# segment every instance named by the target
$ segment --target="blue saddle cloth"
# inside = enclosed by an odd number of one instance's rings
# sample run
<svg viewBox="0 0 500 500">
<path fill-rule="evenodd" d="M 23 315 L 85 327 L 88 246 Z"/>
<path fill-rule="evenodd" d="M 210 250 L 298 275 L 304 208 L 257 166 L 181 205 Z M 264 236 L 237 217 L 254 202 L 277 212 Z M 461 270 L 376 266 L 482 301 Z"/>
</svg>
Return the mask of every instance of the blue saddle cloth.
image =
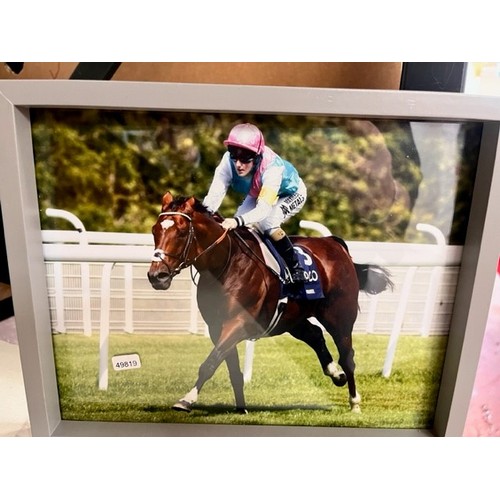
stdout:
<svg viewBox="0 0 500 500">
<path fill-rule="evenodd" d="M 306 274 L 307 281 L 299 284 L 286 283 L 289 275 L 286 264 L 281 256 L 276 250 L 269 238 L 263 238 L 266 245 L 278 263 L 280 270 L 280 275 L 282 279 L 282 285 L 281 296 L 301 300 L 312 300 L 324 298 L 322 286 L 316 264 L 312 256 L 306 248 L 298 245 L 293 245 L 299 261 Z"/>
</svg>

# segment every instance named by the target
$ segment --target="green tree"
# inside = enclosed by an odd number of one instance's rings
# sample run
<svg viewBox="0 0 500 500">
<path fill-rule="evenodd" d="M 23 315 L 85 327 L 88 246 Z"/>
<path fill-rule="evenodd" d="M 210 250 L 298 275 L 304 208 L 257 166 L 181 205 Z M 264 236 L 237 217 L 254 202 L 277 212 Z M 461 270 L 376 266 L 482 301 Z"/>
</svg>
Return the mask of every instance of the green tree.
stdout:
<svg viewBox="0 0 500 500">
<path fill-rule="evenodd" d="M 243 121 L 253 122 L 261 128 L 270 147 L 297 167 L 308 188 L 308 200 L 299 218 L 321 222 L 344 239 L 374 241 L 404 241 L 416 236 L 407 230 L 414 204 L 421 191 L 431 185 L 429 178 L 423 184 L 419 158 L 408 122 L 397 120 L 372 121 L 345 117 L 282 115 L 241 115 L 222 113 L 204 113 L 82 110 L 72 109 L 32 109 L 33 139 L 42 224 L 44 228 L 61 227 L 61 222 L 47 218 L 43 209 L 50 207 L 68 210 L 80 218 L 89 230 L 136 232 L 147 232 L 158 215 L 163 194 L 168 190 L 175 195 L 193 195 L 202 199 L 208 190 L 215 168 L 225 150 L 223 142 L 232 126 Z M 437 201 L 455 211 L 454 242 L 461 240 L 468 215 L 468 205 L 477 154 L 473 140 L 466 140 L 461 164 L 458 190 Z M 243 198 L 230 190 L 220 210 L 225 217 L 232 215 Z M 439 214 L 433 209 L 422 215 L 426 222 L 439 224 Z M 299 232 L 298 219 L 294 218 L 287 224 L 288 233 Z"/>
</svg>

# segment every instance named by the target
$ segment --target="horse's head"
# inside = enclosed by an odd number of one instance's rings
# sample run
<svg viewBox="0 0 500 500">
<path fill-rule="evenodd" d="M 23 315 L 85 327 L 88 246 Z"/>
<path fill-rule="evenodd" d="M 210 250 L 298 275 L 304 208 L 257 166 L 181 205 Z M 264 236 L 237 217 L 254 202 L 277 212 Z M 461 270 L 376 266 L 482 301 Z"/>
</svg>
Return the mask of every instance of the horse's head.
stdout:
<svg viewBox="0 0 500 500">
<path fill-rule="evenodd" d="M 189 256 L 194 239 L 194 231 L 192 221 L 193 206 L 195 202 L 194 198 L 188 199 L 174 199 L 168 191 L 163 197 L 161 212 L 152 228 L 155 247 L 151 265 L 147 276 L 153 288 L 160 290 L 165 290 L 169 288 L 173 277 L 188 265 Z"/>
<path fill-rule="evenodd" d="M 148 274 L 148 278 L 154 289 L 165 290 L 170 287 L 172 279 L 184 269 L 193 264 L 203 251 L 203 247 L 200 247 L 200 235 L 202 231 L 201 225 L 212 224 L 219 232 L 223 231 L 213 217 L 207 217 L 208 213 L 206 208 L 197 200 L 193 197 L 173 197 L 168 191 L 162 198 L 162 208 L 157 220 L 152 229 L 155 247 L 152 262 Z"/>
</svg>

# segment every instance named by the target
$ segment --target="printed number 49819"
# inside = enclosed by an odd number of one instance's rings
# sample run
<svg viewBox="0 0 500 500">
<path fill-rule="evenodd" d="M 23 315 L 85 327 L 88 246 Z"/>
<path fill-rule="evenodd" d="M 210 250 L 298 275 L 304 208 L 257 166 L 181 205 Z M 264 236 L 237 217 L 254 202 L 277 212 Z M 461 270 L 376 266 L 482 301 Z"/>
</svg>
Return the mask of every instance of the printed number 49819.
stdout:
<svg viewBox="0 0 500 500">
<path fill-rule="evenodd" d="M 141 362 L 138 354 L 125 354 L 123 355 L 117 355 L 112 357 L 112 365 L 114 370 L 117 371 L 133 369 L 140 368 L 141 366 Z"/>
</svg>

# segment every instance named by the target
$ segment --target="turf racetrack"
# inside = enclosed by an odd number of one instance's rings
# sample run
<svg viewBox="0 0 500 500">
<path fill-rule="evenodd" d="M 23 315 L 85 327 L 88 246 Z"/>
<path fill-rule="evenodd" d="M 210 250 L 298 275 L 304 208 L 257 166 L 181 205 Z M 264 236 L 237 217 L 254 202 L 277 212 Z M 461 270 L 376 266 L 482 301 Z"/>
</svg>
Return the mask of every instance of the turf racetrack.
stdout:
<svg viewBox="0 0 500 500">
<path fill-rule="evenodd" d="M 316 426 L 426 429 L 432 426 L 447 338 L 443 336 L 400 336 L 391 375 L 385 379 L 381 374 L 389 337 L 384 335 L 354 334 L 357 388 L 362 397 L 361 414 L 354 414 L 349 411 L 347 387 L 338 388 L 323 374 L 313 350 L 288 335 L 256 341 L 252 380 L 245 385 L 248 415 L 234 413 L 234 401 L 225 364 L 221 365 L 213 378 L 206 383 L 192 412 L 188 414 L 171 410 L 171 406 L 194 385 L 199 366 L 211 350 L 211 341 L 204 336 L 188 335 L 115 334 L 110 337 L 109 385 L 106 391 L 98 390 L 99 334 L 88 337 L 76 334 L 53 335 L 62 420 L 70 420 L 178 423 Z M 115 371 L 111 366 L 112 355 L 139 353 L 142 366 L 138 369 Z M 329 337 L 328 345 L 335 359 L 338 353 Z M 239 345 L 241 366 L 244 358 L 245 345 Z"/>
</svg>

